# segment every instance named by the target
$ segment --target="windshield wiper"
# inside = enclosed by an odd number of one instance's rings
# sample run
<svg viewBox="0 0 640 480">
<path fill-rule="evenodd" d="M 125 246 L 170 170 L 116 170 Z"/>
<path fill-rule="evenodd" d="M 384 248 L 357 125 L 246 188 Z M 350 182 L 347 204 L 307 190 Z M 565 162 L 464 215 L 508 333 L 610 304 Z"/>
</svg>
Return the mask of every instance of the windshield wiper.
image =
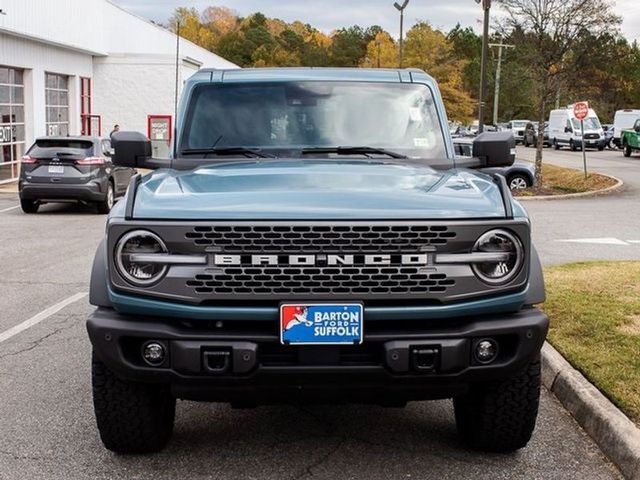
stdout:
<svg viewBox="0 0 640 480">
<path fill-rule="evenodd" d="M 338 146 L 336 147 L 316 147 L 304 148 L 301 152 L 302 154 L 325 153 L 335 153 L 341 155 L 345 155 L 362 154 L 366 155 L 371 154 L 375 154 L 386 155 L 392 158 L 401 159 L 409 158 L 407 156 L 396 152 L 380 148 L 364 146 Z"/>
<path fill-rule="evenodd" d="M 221 156 L 234 155 L 243 155 L 247 157 L 270 158 L 276 158 L 274 155 L 268 154 L 258 149 L 239 146 L 233 146 L 231 147 L 222 147 L 200 148 L 186 149 L 181 151 L 182 154 L 201 154 L 205 155 L 212 154 Z"/>
</svg>

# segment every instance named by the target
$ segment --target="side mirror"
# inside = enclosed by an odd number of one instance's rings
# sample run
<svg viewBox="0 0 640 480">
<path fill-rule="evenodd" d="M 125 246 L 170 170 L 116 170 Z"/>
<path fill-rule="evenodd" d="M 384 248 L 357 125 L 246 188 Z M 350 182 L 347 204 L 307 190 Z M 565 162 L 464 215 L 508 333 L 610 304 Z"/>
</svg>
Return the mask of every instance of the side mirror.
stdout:
<svg viewBox="0 0 640 480">
<path fill-rule="evenodd" d="M 473 156 L 481 161 L 481 168 L 490 167 L 505 167 L 513 165 L 515 158 L 515 138 L 511 132 L 490 132 L 483 133 L 476 138 L 473 143 Z"/>
<path fill-rule="evenodd" d="M 637 132 L 640 132 L 640 125 L 637 125 L 635 128 L 636 133 Z"/>
<path fill-rule="evenodd" d="M 114 165 L 123 167 L 153 169 L 170 167 L 171 163 L 170 159 L 156 159 L 152 158 L 152 149 L 150 140 L 142 133 L 131 131 L 121 131 L 113 134 L 111 140 L 113 151 L 112 161 Z"/>
<path fill-rule="evenodd" d="M 573 129 L 570 127 L 565 127 L 565 133 L 573 133 Z"/>
</svg>

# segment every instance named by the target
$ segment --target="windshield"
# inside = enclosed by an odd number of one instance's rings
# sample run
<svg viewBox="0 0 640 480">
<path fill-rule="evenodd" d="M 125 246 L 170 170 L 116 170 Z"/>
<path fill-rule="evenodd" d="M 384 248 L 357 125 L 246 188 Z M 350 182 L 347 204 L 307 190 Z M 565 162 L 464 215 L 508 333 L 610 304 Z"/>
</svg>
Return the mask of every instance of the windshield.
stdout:
<svg viewBox="0 0 640 480">
<path fill-rule="evenodd" d="M 181 148 L 183 154 L 190 150 L 221 149 L 232 147 L 244 147 L 264 151 L 276 156 L 298 155 L 305 149 L 341 147 L 368 147 L 396 152 L 405 156 L 429 160 L 446 159 L 443 133 L 440 126 L 431 90 L 425 85 L 407 84 L 349 82 L 308 82 L 256 83 L 200 86 L 195 90 L 186 119 Z M 380 154 L 356 152 L 348 155 L 380 156 Z M 331 156 L 331 152 L 316 155 Z"/>
<path fill-rule="evenodd" d="M 512 124 L 513 128 L 523 128 L 527 126 L 528 121 L 513 121 Z"/>
<path fill-rule="evenodd" d="M 584 130 L 600 130 L 601 126 L 599 119 L 596 117 L 589 117 L 584 120 Z M 580 121 L 574 118 L 573 117 L 572 123 L 574 130 L 580 130 L 581 128 Z"/>
</svg>

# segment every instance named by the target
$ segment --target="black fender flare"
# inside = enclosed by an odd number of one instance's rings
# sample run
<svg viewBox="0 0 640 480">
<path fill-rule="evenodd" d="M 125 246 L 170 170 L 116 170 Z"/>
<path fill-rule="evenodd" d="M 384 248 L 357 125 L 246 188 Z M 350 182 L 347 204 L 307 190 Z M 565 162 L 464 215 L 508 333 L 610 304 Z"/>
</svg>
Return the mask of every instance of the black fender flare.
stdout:
<svg viewBox="0 0 640 480">
<path fill-rule="evenodd" d="M 106 246 L 106 242 L 104 238 L 99 245 L 96 252 L 93 263 L 92 268 L 90 284 L 89 299 L 90 304 L 99 307 L 104 307 L 113 308 L 108 292 L 108 266 Z"/>
<path fill-rule="evenodd" d="M 546 297 L 543 272 L 541 263 L 537 251 L 532 244 L 529 265 L 529 286 L 525 300 L 525 305 L 529 306 L 544 303 Z"/>
</svg>

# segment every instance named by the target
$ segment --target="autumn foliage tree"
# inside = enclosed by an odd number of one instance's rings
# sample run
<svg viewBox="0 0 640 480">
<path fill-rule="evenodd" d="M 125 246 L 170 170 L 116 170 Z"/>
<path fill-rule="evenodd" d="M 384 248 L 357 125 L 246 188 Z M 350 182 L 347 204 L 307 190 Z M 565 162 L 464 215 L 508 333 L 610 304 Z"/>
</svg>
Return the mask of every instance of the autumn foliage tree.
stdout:
<svg viewBox="0 0 640 480">
<path fill-rule="evenodd" d="M 602 118 L 612 118 L 614 111 L 623 108 L 640 108 L 640 49 L 637 44 L 628 42 L 617 30 L 618 20 L 611 12 L 609 0 L 496 0 L 505 10 L 500 36 L 493 34 L 491 42 L 512 44 L 517 46 L 503 55 L 500 104 L 501 122 L 517 118 L 547 118 L 549 111 L 559 99 L 565 104 L 584 99 L 591 100 Z M 177 8 L 167 26 L 175 32 L 179 21 L 181 36 L 243 67 L 272 66 L 334 66 L 395 68 L 398 64 L 398 41 L 380 27 L 349 26 L 326 33 L 300 21 L 288 22 L 258 13 L 243 17 L 227 7 L 211 6 L 200 12 L 192 8 Z M 421 68 L 438 80 L 451 120 L 470 122 L 477 104 L 476 95 L 479 89 L 481 38 L 472 28 L 458 25 L 446 33 L 422 21 L 407 32 L 404 66 Z M 495 49 L 489 59 L 487 103 L 493 107 L 496 63 Z M 486 122 L 490 121 L 491 108 L 487 108 Z"/>
<path fill-rule="evenodd" d="M 449 116 L 459 121 L 468 121 L 472 118 L 475 108 L 475 103 L 469 94 L 463 90 L 463 74 L 465 66 L 465 61 L 460 59 L 455 54 L 453 45 L 442 32 L 432 27 L 425 21 L 414 26 L 408 31 L 405 46 L 405 64 L 423 69 L 437 80 Z"/>
</svg>

